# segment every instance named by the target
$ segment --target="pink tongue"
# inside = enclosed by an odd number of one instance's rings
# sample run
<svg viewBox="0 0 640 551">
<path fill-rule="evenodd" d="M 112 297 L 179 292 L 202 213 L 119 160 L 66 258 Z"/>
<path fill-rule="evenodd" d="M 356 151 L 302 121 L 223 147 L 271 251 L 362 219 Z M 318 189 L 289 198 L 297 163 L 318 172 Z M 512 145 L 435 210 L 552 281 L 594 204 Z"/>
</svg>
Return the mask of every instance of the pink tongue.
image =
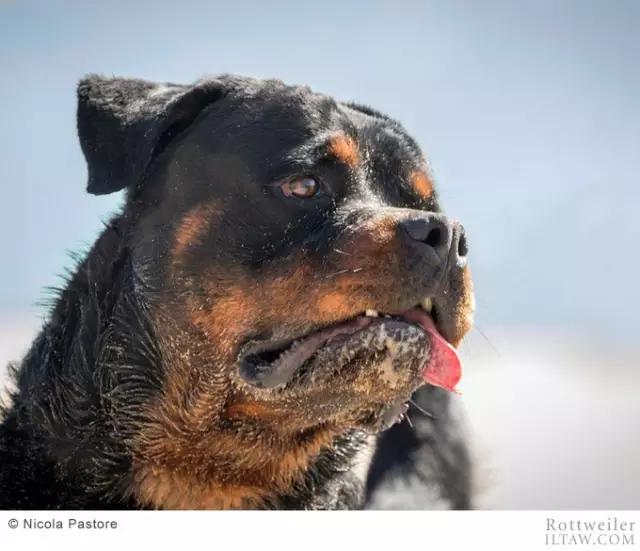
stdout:
<svg viewBox="0 0 640 551">
<path fill-rule="evenodd" d="M 402 315 L 407 320 L 418 324 L 430 334 L 431 338 L 431 356 L 429 361 L 422 372 L 425 381 L 429 384 L 443 388 L 449 391 L 453 391 L 461 377 L 461 363 L 457 352 L 453 346 L 447 342 L 437 329 L 431 317 L 420 309 L 412 309 Z"/>
</svg>

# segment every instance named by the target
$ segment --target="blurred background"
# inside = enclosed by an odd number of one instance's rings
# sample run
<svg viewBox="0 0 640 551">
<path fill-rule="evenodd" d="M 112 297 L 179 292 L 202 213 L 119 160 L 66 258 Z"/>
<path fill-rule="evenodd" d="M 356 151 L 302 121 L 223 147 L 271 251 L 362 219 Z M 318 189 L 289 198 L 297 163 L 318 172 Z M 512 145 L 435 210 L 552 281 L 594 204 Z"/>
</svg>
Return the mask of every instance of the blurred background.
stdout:
<svg viewBox="0 0 640 551">
<path fill-rule="evenodd" d="M 280 2 L 276 1 L 124 2 L 0 0 L 0 183 L 0 366 L 22 355 L 45 315 L 46 286 L 59 285 L 71 251 L 85 250 L 100 232 L 101 222 L 118 209 L 122 196 L 91 197 L 85 193 L 86 171 L 75 131 L 75 84 L 87 72 L 190 83 L 207 74 L 230 72 L 305 84 L 343 100 L 370 104 L 400 120 L 422 145 L 431 162 L 446 210 L 466 225 L 477 294 L 477 327 L 461 347 L 465 370 L 459 401 L 466 410 L 478 468 L 479 506 L 487 508 L 640 508 L 639 267 L 640 209 L 640 2 L 575 0 L 495 1 Z"/>
</svg>

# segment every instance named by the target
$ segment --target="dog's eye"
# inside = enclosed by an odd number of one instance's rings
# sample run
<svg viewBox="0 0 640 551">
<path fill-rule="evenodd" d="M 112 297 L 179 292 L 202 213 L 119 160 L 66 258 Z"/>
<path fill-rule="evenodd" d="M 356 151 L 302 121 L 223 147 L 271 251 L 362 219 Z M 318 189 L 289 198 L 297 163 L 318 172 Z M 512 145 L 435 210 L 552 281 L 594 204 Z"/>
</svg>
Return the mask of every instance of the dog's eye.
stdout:
<svg viewBox="0 0 640 551">
<path fill-rule="evenodd" d="M 311 177 L 305 176 L 281 184 L 281 189 L 284 195 L 287 197 L 310 198 L 317 194 L 320 188 L 318 181 Z"/>
</svg>

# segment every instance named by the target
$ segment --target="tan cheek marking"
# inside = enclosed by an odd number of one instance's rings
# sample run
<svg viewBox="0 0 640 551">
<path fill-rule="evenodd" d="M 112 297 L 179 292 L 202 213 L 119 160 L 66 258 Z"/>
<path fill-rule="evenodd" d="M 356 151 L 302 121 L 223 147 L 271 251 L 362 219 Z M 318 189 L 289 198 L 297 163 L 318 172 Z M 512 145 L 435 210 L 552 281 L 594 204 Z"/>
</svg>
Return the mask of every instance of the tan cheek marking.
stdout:
<svg viewBox="0 0 640 551">
<path fill-rule="evenodd" d="M 410 181 L 412 186 L 415 191 L 420 197 L 424 199 L 428 199 L 432 196 L 433 192 L 433 185 L 430 179 L 426 173 L 421 170 L 419 170 L 412 173 L 410 177 Z"/>
<path fill-rule="evenodd" d="M 190 210 L 184 215 L 177 228 L 174 238 L 174 244 L 172 254 L 174 260 L 178 260 L 190 247 L 200 243 L 205 233 L 207 232 L 214 220 L 220 216 L 221 211 L 217 205 L 213 204 L 196 206 Z"/>
<path fill-rule="evenodd" d="M 398 219 L 391 217 L 376 218 L 367 222 L 364 227 L 348 237 L 339 245 L 339 249 L 347 253 L 340 263 L 347 269 L 352 269 L 352 274 L 357 275 L 356 269 L 363 272 L 362 276 L 367 278 L 366 272 L 378 265 L 383 269 L 388 267 L 388 263 L 392 260 L 400 249 L 400 245 L 396 241 L 398 233 Z"/>
<path fill-rule="evenodd" d="M 259 304 L 251 294 L 239 287 L 227 289 L 225 296 L 218 300 L 211 310 L 205 309 L 201 310 L 193 309 L 190 314 L 191 321 L 194 325 L 199 326 L 212 341 L 218 344 L 223 352 L 229 353 L 236 339 L 246 331 L 256 316 L 256 306 Z"/>
<path fill-rule="evenodd" d="M 380 265 L 393 266 L 397 263 L 396 248 L 393 243 L 397 236 L 397 220 L 393 217 L 371 219 L 363 229 L 341 246 L 347 254 L 340 256 L 335 276 L 318 278 L 313 268 L 302 258 L 293 259 L 297 267 L 289 275 L 265 276 L 259 285 L 241 275 L 230 285 L 217 285 L 216 290 L 224 289 L 224 293 L 208 308 L 198 307 L 195 302 L 190 305 L 189 314 L 191 322 L 200 328 L 225 356 L 231 353 L 238 339 L 259 324 L 288 324 L 294 322 L 330 323 L 354 316 L 367 307 L 363 296 L 355 294 L 353 289 L 367 283 L 371 270 Z"/>
<path fill-rule="evenodd" d="M 328 148 L 330 154 L 341 162 L 351 167 L 355 167 L 359 163 L 360 157 L 360 152 L 354 139 L 345 135 L 340 135 L 332 138 L 329 143 Z"/>
<path fill-rule="evenodd" d="M 333 291 L 319 296 L 317 302 L 317 311 L 323 320 L 331 321 L 343 319 L 354 314 L 349 303 L 349 295 L 342 291 Z"/>
<path fill-rule="evenodd" d="M 271 407 L 269 405 L 258 402 L 243 401 L 234 403 L 228 406 L 226 410 L 226 416 L 230 418 L 240 418 L 247 417 L 255 419 L 268 420 L 272 420 L 284 417 Z"/>
</svg>

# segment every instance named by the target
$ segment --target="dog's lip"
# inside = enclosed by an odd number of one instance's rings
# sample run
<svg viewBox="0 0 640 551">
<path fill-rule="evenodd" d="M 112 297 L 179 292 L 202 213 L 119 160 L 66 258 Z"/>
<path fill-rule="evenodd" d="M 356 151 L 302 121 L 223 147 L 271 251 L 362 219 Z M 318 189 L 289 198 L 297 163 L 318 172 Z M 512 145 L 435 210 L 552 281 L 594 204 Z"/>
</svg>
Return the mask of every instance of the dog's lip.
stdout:
<svg viewBox="0 0 640 551">
<path fill-rule="evenodd" d="M 381 316 L 376 310 L 368 310 L 363 314 L 339 323 L 323 327 L 294 339 L 271 340 L 250 342 L 243 346 L 238 358 L 241 376 L 255 385 L 264 388 L 273 388 L 285 385 L 304 364 L 326 345 L 333 344 L 341 339 L 346 340 L 373 325 L 384 323 L 388 317 L 397 322 L 405 323 L 418 327 L 430 336 L 431 347 L 429 360 L 422 371 L 424 382 L 453 391 L 461 376 L 460 360 L 455 350 L 440 333 L 430 314 L 432 303 L 430 299 L 425 299 L 417 306 L 398 314 Z"/>
<path fill-rule="evenodd" d="M 293 339 L 258 341 L 250 342 L 243 346 L 238 357 L 240 368 L 240 376 L 257 386 L 265 388 L 274 388 L 285 384 L 291 379 L 295 372 L 321 348 L 338 337 L 347 338 L 368 327 L 374 322 L 374 318 L 363 316 L 359 316 L 342 322 L 326 326 Z"/>
</svg>

